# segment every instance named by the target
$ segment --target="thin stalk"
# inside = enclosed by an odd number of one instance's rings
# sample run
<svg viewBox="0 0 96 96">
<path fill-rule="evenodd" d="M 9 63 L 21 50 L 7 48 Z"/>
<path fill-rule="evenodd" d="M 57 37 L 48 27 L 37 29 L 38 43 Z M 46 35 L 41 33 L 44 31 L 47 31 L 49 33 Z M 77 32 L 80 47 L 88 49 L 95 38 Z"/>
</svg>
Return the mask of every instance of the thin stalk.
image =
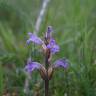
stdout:
<svg viewBox="0 0 96 96">
<path fill-rule="evenodd" d="M 49 96 L 49 80 L 47 80 L 49 79 L 45 80 L 45 96 Z"/>
<path fill-rule="evenodd" d="M 48 58 L 48 53 L 46 53 L 45 61 L 45 65 L 47 72 L 47 74 L 45 82 L 45 96 L 49 96 L 49 86 L 48 73 L 48 69 L 49 65 Z"/>
</svg>

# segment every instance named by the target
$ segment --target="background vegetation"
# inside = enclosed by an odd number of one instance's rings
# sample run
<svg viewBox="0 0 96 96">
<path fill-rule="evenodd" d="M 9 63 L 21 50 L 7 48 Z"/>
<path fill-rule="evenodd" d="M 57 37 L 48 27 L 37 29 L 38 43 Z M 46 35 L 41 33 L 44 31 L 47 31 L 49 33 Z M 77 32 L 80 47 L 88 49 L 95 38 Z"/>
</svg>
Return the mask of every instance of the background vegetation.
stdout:
<svg viewBox="0 0 96 96">
<path fill-rule="evenodd" d="M 56 40 L 60 46 L 60 52 L 53 57 L 53 61 L 54 61 L 58 58 L 65 57 L 69 59 L 70 63 L 69 69 L 64 71 L 63 69 L 55 71 L 54 75 L 50 83 L 50 96 L 96 96 L 96 39 L 95 41 L 96 35 L 96 0 L 51 0 L 49 5 L 48 6 L 46 11 L 45 16 L 41 25 L 40 31 L 38 35 L 41 37 L 46 31 L 47 26 L 49 25 L 53 26 L 54 32 L 53 34 L 56 39 Z M 43 0 L 0 0 L 0 93 L 3 94 L 19 94 L 16 96 L 26 96 L 24 93 L 24 85 L 26 76 L 22 70 L 26 64 L 27 59 L 30 55 L 30 46 L 26 46 L 27 34 L 29 31 L 33 32 L 35 23 L 42 4 Z M 30 88 L 29 95 L 27 96 L 35 96 L 32 94 L 34 94 L 38 91 L 41 95 L 39 96 L 42 96 L 44 92 L 44 86 L 43 82 L 38 74 L 38 72 L 33 72 L 32 76 L 32 80 L 30 80 Z M 38 49 L 33 44 L 32 47 L 32 54 L 31 54 L 34 59 L 41 62 L 41 57 L 40 50 L 36 50 Z"/>
</svg>

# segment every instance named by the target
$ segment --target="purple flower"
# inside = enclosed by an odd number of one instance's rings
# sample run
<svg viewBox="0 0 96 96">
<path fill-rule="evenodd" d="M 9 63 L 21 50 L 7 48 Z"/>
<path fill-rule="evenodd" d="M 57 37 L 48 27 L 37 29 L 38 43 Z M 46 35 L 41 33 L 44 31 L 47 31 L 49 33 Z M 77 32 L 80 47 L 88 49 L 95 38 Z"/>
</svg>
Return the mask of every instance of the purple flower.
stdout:
<svg viewBox="0 0 96 96">
<path fill-rule="evenodd" d="M 30 32 L 28 33 L 29 37 L 28 41 L 27 39 L 27 44 L 29 44 L 31 42 L 36 43 L 34 44 L 42 45 L 43 48 L 46 52 L 46 49 L 49 49 L 52 54 L 56 54 L 54 53 L 59 52 L 60 48 L 59 47 L 56 43 L 56 42 L 52 37 L 51 35 L 52 31 L 52 27 L 50 26 L 49 25 L 46 33 L 47 44 L 43 43 L 45 42 L 43 41 L 38 37 L 32 33 Z"/>
<path fill-rule="evenodd" d="M 29 73 L 35 70 L 36 69 L 40 69 L 41 68 L 41 64 L 40 64 L 37 62 L 31 61 L 31 59 L 28 59 L 27 64 L 25 67 L 25 71 L 29 72 Z"/>
<path fill-rule="evenodd" d="M 57 68 L 62 67 L 66 69 L 67 68 L 69 63 L 67 59 L 63 58 L 64 59 L 60 59 L 55 62 L 53 66 L 55 68 Z"/>
<path fill-rule="evenodd" d="M 30 32 L 27 34 L 29 35 L 29 39 L 27 40 L 27 44 L 29 44 L 31 42 L 35 43 L 39 45 L 42 45 L 43 41 L 38 37 L 34 34 Z"/>
<path fill-rule="evenodd" d="M 58 45 L 55 44 L 51 49 L 51 53 L 54 54 L 58 52 L 59 52 L 60 49 Z"/>
<path fill-rule="evenodd" d="M 37 62 L 32 61 L 30 57 L 27 62 L 27 65 L 25 67 L 25 72 L 26 70 L 29 74 L 30 73 L 35 70 L 39 70 L 41 76 L 44 80 L 46 77 L 46 71 L 45 67 L 41 64 Z"/>
<path fill-rule="evenodd" d="M 52 54 L 53 54 L 57 52 L 59 52 L 60 48 L 59 47 L 56 43 L 56 42 L 52 37 L 48 45 L 47 46 L 48 50 L 49 48 Z"/>
</svg>

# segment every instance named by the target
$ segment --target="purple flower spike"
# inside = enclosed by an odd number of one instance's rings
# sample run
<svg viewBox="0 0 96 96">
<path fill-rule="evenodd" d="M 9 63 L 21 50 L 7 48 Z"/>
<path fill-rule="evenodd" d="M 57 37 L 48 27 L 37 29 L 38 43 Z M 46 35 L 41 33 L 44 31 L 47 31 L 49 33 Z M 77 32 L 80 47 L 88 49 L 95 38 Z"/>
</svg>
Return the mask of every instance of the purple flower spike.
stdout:
<svg viewBox="0 0 96 96">
<path fill-rule="evenodd" d="M 51 34 L 53 30 L 52 31 L 52 26 L 48 26 L 48 28 L 46 34 L 46 38 L 49 39 L 51 38 Z"/>
<path fill-rule="evenodd" d="M 47 46 L 48 49 L 50 49 L 51 53 L 54 54 L 57 52 L 59 52 L 60 48 L 59 47 L 56 43 L 54 39 L 53 40 L 52 38 Z"/>
<path fill-rule="evenodd" d="M 31 42 L 36 43 L 34 44 L 42 45 L 43 41 L 38 37 L 34 34 L 30 32 L 27 34 L 29 35 L 29 39 L 27 40 L 27 44 L 29 44 Z"/>
<path fill-rule="evenodd" d="M 55 68 L 57 68 L 62 67 L 66 69 L 67 68 L 69 63 L 67 59 L 63 58 L 64 59 L 60 59 L 55 62 L 53 66 Z"/>
<path fill-rule="evenodd" d="M 41 66 L 42 65 L 37 62 L 31 61 L 31 59 L 29 59 L 26 66 L 25 67 L 25 71 L 29 72 L 30 73 L 35 70 L 38 69 L 42 68 L 41 67 Z"/>
</svg>

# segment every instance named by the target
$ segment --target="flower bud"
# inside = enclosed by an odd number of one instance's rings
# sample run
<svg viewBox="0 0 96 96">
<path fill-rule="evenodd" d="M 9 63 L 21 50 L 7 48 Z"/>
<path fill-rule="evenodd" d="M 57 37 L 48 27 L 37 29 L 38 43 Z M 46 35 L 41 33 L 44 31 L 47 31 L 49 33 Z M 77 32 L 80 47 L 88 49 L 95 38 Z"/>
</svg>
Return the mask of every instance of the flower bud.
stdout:
<svg viewBox="0 0 96 96">
<path fill-rule="evenodd" d="M 48 79 L 50 80 L 52 78 L 53 72 L 53 68 L 51 67 L 49 67 L 48 72 Z"/>
<path fill-rule="evenodd" d="M 47 74 L 46 70 L 44 66 L 42 66 L 39 71 L 40 71 L 40 74 L 43 80 L 45 80 L 47 78 Z"/>
<path fill-rule="evenodd" d="M 53 31 L 52 26 L 48 26 L 47 30 L 46 35 L 47 40 L 51 40 L 49 39 L 53 36 L 51 36 Z"/>
</svg>

